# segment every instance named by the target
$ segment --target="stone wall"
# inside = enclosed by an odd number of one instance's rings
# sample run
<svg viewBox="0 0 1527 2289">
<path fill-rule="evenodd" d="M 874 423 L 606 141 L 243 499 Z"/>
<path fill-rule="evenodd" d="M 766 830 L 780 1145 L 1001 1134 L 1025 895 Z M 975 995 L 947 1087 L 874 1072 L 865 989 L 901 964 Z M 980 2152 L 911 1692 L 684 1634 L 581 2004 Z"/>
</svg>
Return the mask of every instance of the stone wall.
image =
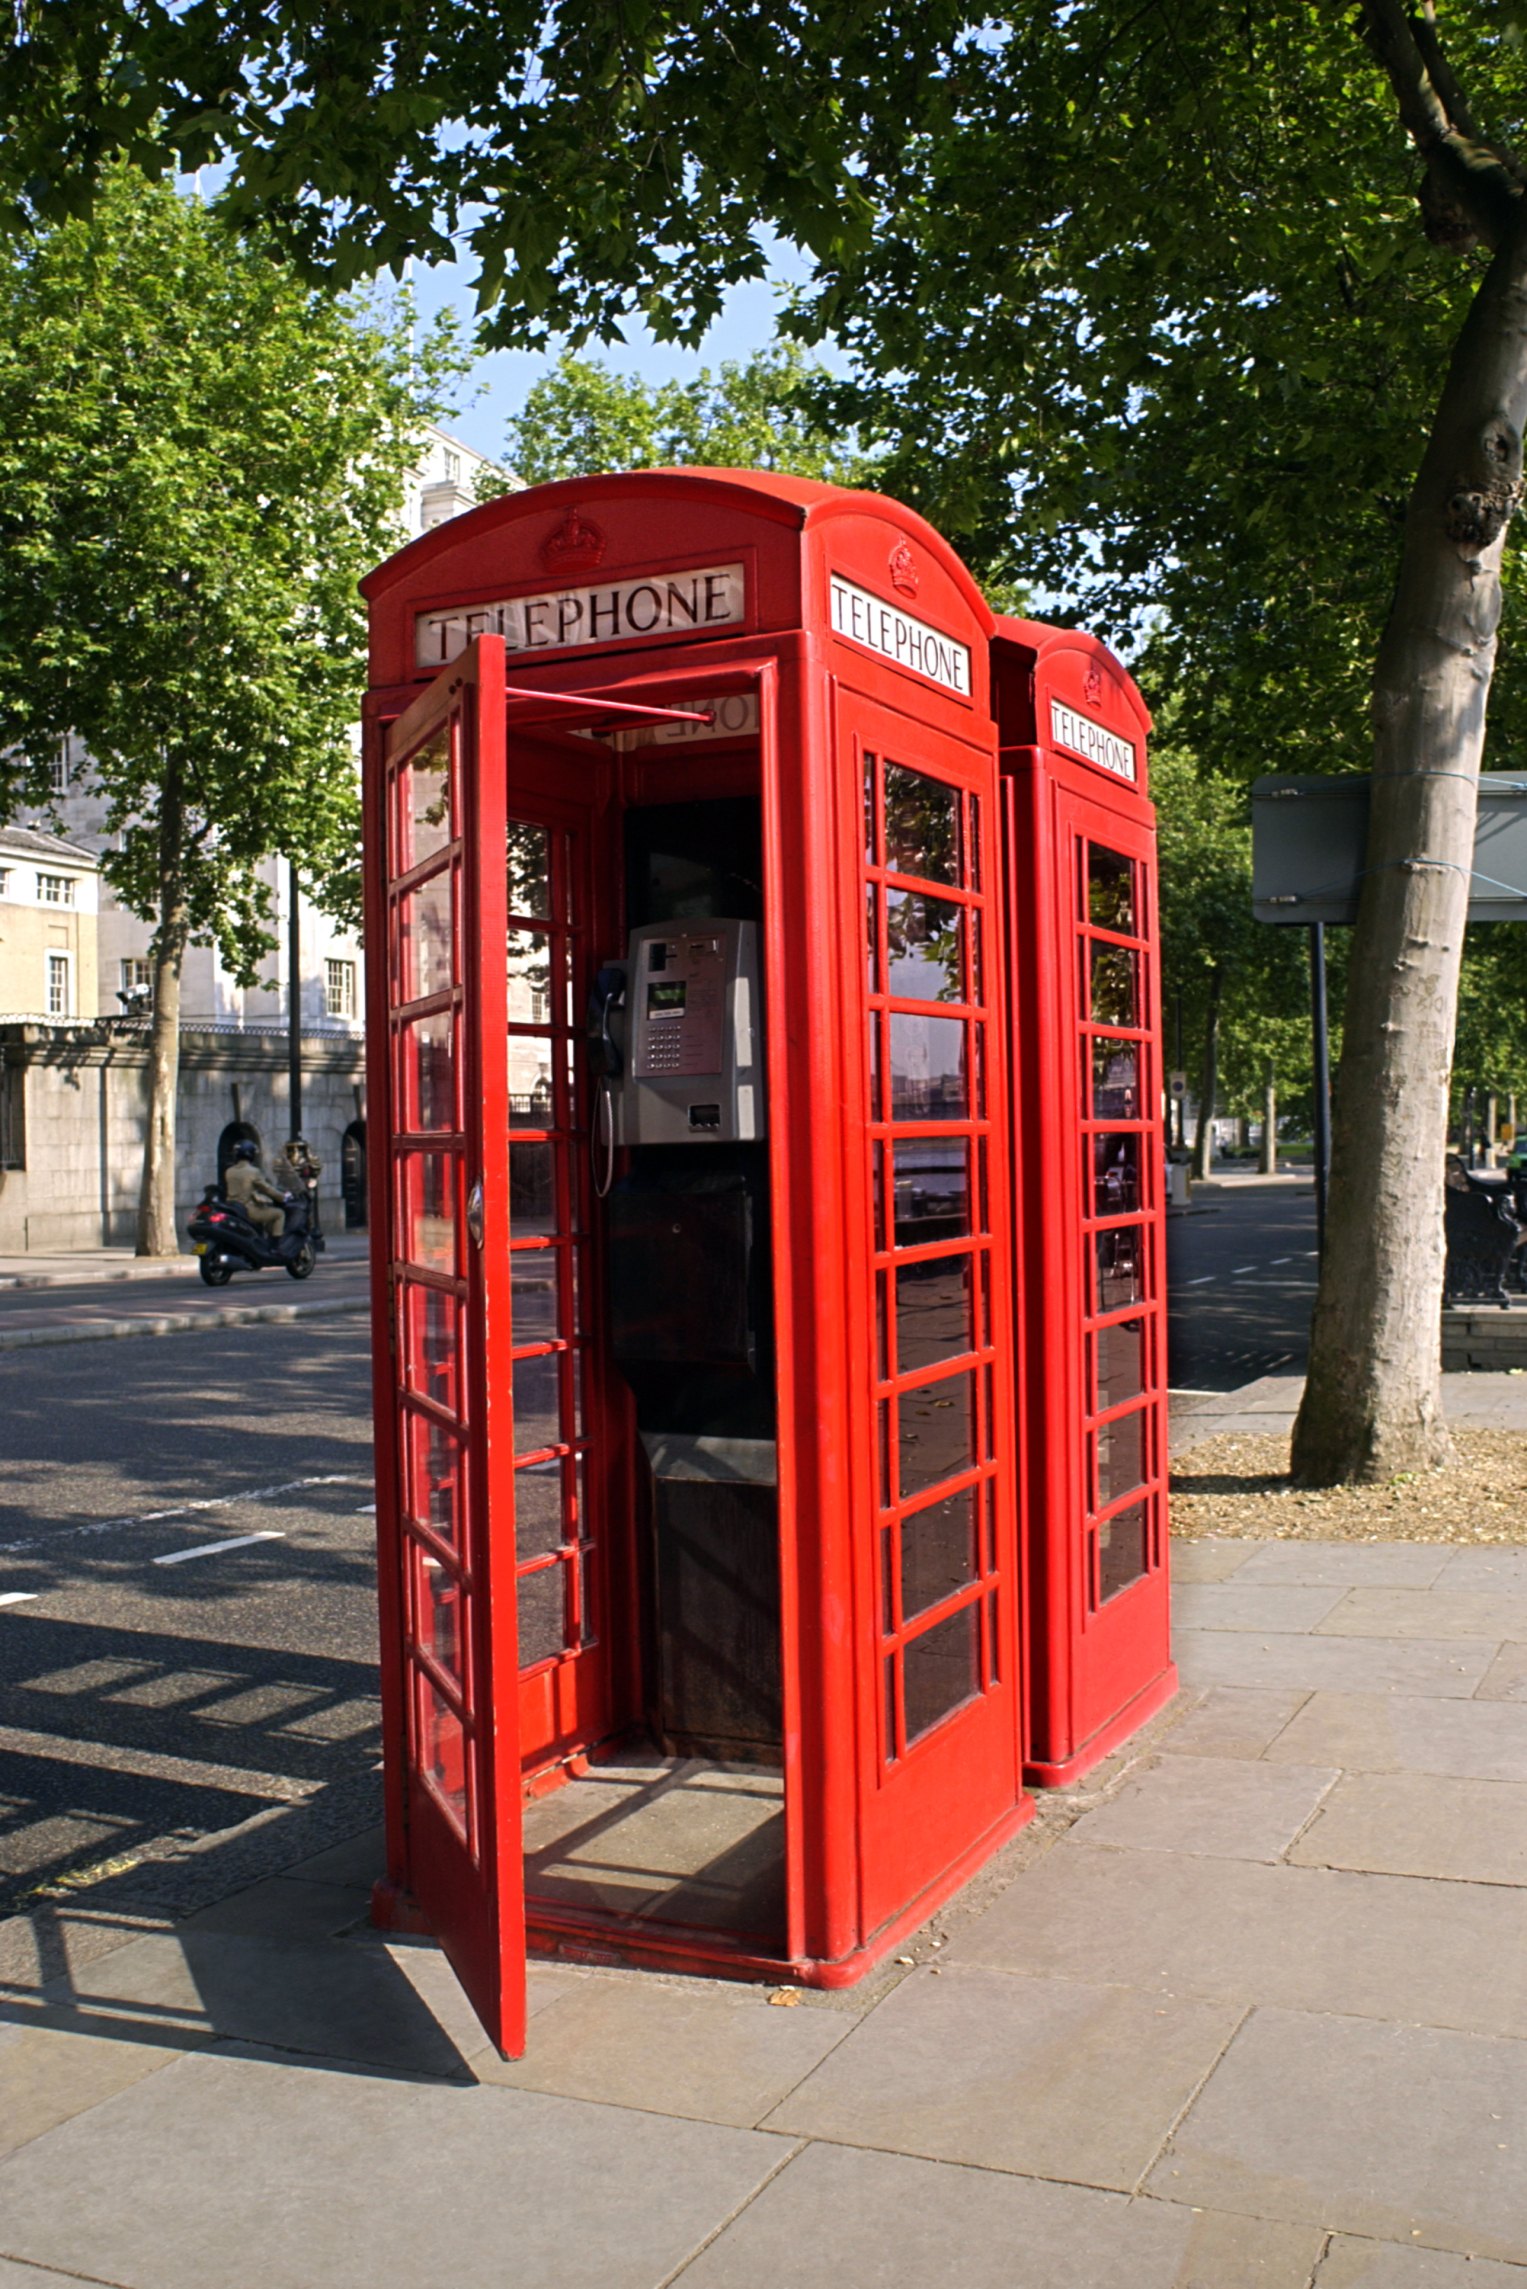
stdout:
<svg viewBox="0 0 1527 2289">
<path fill-rule="evenodd" d="M 132 1243 L 146 1120 L 146 1029 L 111 1031 L 99 1025 L 50 1026 L 0 1022 L 0 1085 L 10 1093 L 9 1133 L 20 1167 L 0 1168 L 0 1256 Z M 227 1124 L 238 1119 L 254 1126 L 268 1155 L 289 1134 L 286 1033 L 186 1029 L 182 1034 L 177 1126 L 177 1213 L 180 1226 L 214 1174 L 218 1139 Z M 330 1232 L 343 1228 L 340 1170 L 342 1132 L 364 1111 L 364 1048 L 358 1037 L 316 1033 L 303 1038 L 303 1129 L 323 1165 L 320 1190 L 323 1219 Z"/>
</svg>

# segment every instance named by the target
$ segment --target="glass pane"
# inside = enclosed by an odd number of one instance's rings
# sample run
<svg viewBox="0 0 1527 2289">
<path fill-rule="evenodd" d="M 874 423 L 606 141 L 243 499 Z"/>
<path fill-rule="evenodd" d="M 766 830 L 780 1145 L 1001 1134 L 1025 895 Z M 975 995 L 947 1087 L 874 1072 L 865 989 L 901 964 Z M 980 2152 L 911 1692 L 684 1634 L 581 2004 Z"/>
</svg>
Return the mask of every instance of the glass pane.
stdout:
<svg viewBox="0 0 1527 2289">
<path fill-rule="evenodd" d="M 460 1350 L 458 1306 L 454 1297 L 442 1291 L 410 1282 L 403 1290 L 406 1333 L 404 1367 L 407 1386 L 452 1413 L 459 1412 L 458 1381 Z"/>
<path fill-rule="evenodd" d="M 896 1324 L 898 1373 L 905 1374 L 973 1349 L 971 1258 L 961 1256 L 903 1268 L 896 1277 Z"/>
<path fill-rule="evenodd" d="M 448 867 L 431 876 L 399 902 L 399 961 L 397 997 L 400 1004 L 418 1001 L 448 990 L 452 983 L 452 869 Z"/>
<path fill-rule="evenodd" d="M 510 1224 L 513 1237 L 552 1235 L 556 1233 L 555 1147 L 548 1143 L 512 1143 L 510 1147 Z"/>
<path fill-rule="evenodd" d="M 553 941 L 547 932 L 512 926 L 507 933 L 507 1015 L 510 1025 L 546 1025 L 553 1022 L 552 999 L 552 973 Z"/>
<path fill-rule="evenodd" d="M 971 1229 L 968 1147 L 962 1142 L 945 1143 L 937 1139 L 914 1139 L 894 1145 L 894 1244 L 898 1247 L 911 1247 L 964 1237 Z"/>
<path fill-rule="evenodd" d="M 976 1537 L 976 1489 L 967 1489 L 952 1497 L 905 1517 L 901 1526 L 901 1577 L 903 1621 L 909 1621 L 974 1580 L 977 1568 Z"/>
<path fill-rule="evenodd" d="M 532 1465 L 515 1473 L 514 1486 L 517 1559 L 522 1563 L 548 1555 L 566 1542 L 563 1465 L 560 1461 Z"/>
<path fill-rule="evenodd" d="M 965 999 L 961 950 L 962 908 L 952 903 L 920 892 L 887 889 L 888 993 L 902 998 L 929 1001 L 957 1001 Z"/>
<path fill-rule="evenodd" d="M 1139 1090 L 1139 1045 L 1131 1041 L 1121 1041 L 1102 1036 L 1092 1036 L 1091 1041 L 1092 1096 L 1092 1118 L 1134 1120 L 1141 1117 Z"/>
<path fill-rule="evenodd" d="M 399 1083 L 403 1130 L 409 1132 L 452 1131 L 458 1127 L 454 1080 L 453 1052 L 454 1014 L 447 1008 L 407 1023 L 398 1028 Z"/>
<path fill-rule="evenodd" d="M 557 1125 L 553 1088 L 555 1044 L 548 1038 L 510 1034 L 508 1045 L 508 1073 L 511 1129 L 548 1129 Z"/>
<path fill-rule="evenodd" d="M 466 1741 L 461 1719 L 431 1679 L 416 1671 L 422 1735 L 419 1762 L 422 1773 L 462 1834 L 466 1836 Z"/>
<path fill-rule="evenodd" d="M 410 1411 L 407 1415 L 408 1435 L 405 1453 L 407 1472 L 404 1499 L 409 1516 L 433 1529 L 445 1541 L 460 1548 L 464 1503 L 464 1451 L 456 1434 L 433 1419 Z"/>
<path fill-rule="evenodd" d="M 398 874 L 405 872 L 442 850 L 454 837 L 450 808 L 449 731 L 443 727 L 413 758 L 402 774 L 402 795 L 405 823 L 405 847 L 399 854 Z"/>
<path fill-rule="evenodd" d="M 1091 1406 L 1094 1413 L 1104 1412 L 1143 1394 L 1145 1386 L 1145 1321 L 1138 1319 L 1099 1328 L 1091 1338 L 1094 1380 Z"/>
<path fill-rule="evenodd" d="M 1147 1570 L 1147 1504 L 1136 1503 L 1097 1528 L 1099 1599 L 1103 1603 L 1144 1575 Z"/>
<path fill-rule="evenodd" d="M 872 994 L 885 989 L 880 985 L 878 972 L 879 950 L 877 914 L 877 894 L 875 885 L 866 885 L 866 935 L 867 991 Z"/>
<path fill-rule="evenodd" d="M 1145 1413 L 1138 1411 L 1099 1426 L 1095 1434 L 1097 1491 L 1095 1507 L 1102 1508 L 1141 1485 L 1147 1476 L 1145 1444 Z"/>
<path fill-rule="evenodd" d="M 559 1324 L 559 1249 L 534 1249 L 511 1251 L 511 1314 L 512 1340 L 518 1344 L 554 1338 L 561 1332 Z"/>
<path fill-rule="evenodd" d="M 1092 1022 L 1105 1026 L 1130 1027 L 1137 1023 L 1136 956 L 1130 951 L 1098 941 L 1090 941 L 1091 979 L 1089 1009 Z"/>
<path fill-rule="evenodd" d="M 464 1593 L 460 1582 L 440 1560 L 416 1547 L 416 1624 L 419 1641 L 447 1673 L 460 1684 L 464 1679 L 463 1650 Z"/>
<path fill-rule="evenodd" d="M 900 1495 L 905 1498 L 967 1469 L 975 1461 L 974 1375 L 967 1371 L 899 1395 L 899 1441 Z"/>
<path fill-rule="evenodd" d="M 1098 1217 L 1114 1217 L 1136 1212 L 1140 1206 L 1139 1164 L 1141 1139 L 1136 1132 L 1101 1132 L 1092 1137 L 1093 1181 L 1093 1214 Z"/>
<path fill-rule="evenodd" d="M 1100 1232 L 1095 1235 L 1096 1285 L 1096 1311 L 1106 1312 L 1144 1300 L 1143 1263 L 1143 1234 L 1138 1226 Z"/>
<path fill-rule="evenodd" d="M 959 1019 L 893 1012 L 889 1018 L 892 1120 L 938 1120 L 967 1119 L 969 1107 L 966 1067 L 966 1024 Z"/>
<path fill-rule="evenodd" d="M 903 1651 L 906 1736 L 909 1746 L 979 1692 L 979 1609 L 974 1603 L 945 1619 L 908 1644 Z"/>
<path fill-rule="evenodd" d="M 524 822 L 510 821 L 507 830 L 507 908 L 511 915 L 550 920 L 552 916 L 548 829 Z"/>
<path fill-rule="evenodd" d="M 1087 856 L 1087 917 L 1095 926 L 1136 937 L 1134 867 L 1132 861 L 1102 846 L 1089 844 Z"/>
<path fill-rule="evenodd" d="M 521 1574 L 517 1581 L 519 1657 L 521 1669 L 560 1655 L 567 1647 L 566 1607 L 567 1570 L 563 1564 L 557 1563 L 529 1574 Z"/>
<path fill-rule="evenodd" d="M 957 790 L 900 764 L 885 763 L 884 823 L 886 868 L 938 882 L 956 884 L 960 881 L 959 798 Z"/>
<path fill-rule="evenodd" d="M 454 1274 L 457 1269 L 458 1232 L 455 1195 L 459 1170 L 457 1155 L 440 1152 L 410 1152 L 399 1155 L 400 1224 L 400 1252 L 403 1259 L 422 1267 Z"/>
<path fill-rule="evenodd" d="M 561 1442 L 560 1405 L 560 1352 L 535 1354 L 513 1361 L 514 1451 L 517 1455 L 530 1454 Z"/>
</svg>

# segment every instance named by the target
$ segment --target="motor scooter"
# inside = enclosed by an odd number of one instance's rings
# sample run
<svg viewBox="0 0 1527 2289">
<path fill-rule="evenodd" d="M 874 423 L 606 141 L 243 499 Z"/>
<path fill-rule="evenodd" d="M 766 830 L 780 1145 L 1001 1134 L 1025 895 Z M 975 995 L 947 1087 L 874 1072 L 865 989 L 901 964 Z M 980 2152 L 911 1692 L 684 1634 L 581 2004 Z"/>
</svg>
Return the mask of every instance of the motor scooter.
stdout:
<svg viewBox="0 0 1527 2289">
<path fill-rule="evenodd" d="M 286 1228 L 279 1239 L 253 1225 L 235 1203 L 222 1196 L 217 1185 L 208 1185 L 187 1226 L 198 1258 L 200 1278 L 210 1287 L 226 1286 L 235 1272 L 282 1268 L 295 1280 L 310 1278 L 324 1243 L 314 1215 L 312 1187 L 285 1195 Z"/>
</svg>

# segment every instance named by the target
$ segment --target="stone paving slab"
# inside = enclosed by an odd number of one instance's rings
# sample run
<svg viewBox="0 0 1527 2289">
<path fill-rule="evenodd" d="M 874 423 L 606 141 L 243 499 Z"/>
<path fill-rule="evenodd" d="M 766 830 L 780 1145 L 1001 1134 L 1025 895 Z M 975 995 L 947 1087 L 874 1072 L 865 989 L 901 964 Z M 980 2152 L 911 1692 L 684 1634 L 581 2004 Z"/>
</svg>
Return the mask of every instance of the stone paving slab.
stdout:
<svg viewBox="0 0 1527 2289">
<path fill-rule="evenodd" d="M 864 2289 L 1054 2289 L 1307 2289 L 1324 2237 L 1305 2227 L 1196 2213 L 1185 2208 L 896 2155 L 813 2145 L 792 2162 L 682 2275 L 677 2289 Z"/>
<path fill-rule="evenodd" d="M 1317 2289 L 1525 2289 L 1522 2267 L 1421 2248 L 1412 2243 L 1405 2247 L 1336 2235 L 1316 2277 Z"/>
<path fill-rule="evenodd" d="M 185 2054 L 153 2043 L 66 2033 L 42 2026 L 12 2025 L 0 2028 L 0 2156 L 5 2156 L 131 2086 Z"/>
<path fill-rule="evenodd" d="M 1527 1897 L 1512 1889 L 1066 1844 L 1040 1861 L 951 1943 L 946 1961 L 1018 1970 L 1036 1977 L 1102 1982 L 1126 1976 L 1160 1999 L 1193 1995 L 1527 2037 Z"/>
<path fill-rule="evenodd" d="M 1499 1638 L 1403 1638 L 1180 1630 L 1173 1644 L 1182 1683 L 1402 1693 L 1464 1699 L 1472 1697 L 1498 1653 Z"/>
<path fill-rule="evenodd" d="M 1178 2115 L 1225 2048 L 1241 2017 L 1240 2007 L 975 1969 L 918 1972 L 893 1991 L 768 2119 L 768 2127 L 800 2135 L 1128 2191 L 1136 2186 Z"/>
<path fill-rule="evenodd" d="M 1480 1640 L 1527 1642 L 1527 1593 L 1514 1593 L 1492 1582 L 1473 1589 L 1435 1587 L 1430 1589 L 1361 1587 L 1353 1589 L 1318 1626 L 1320 1633 L 1373 1639 Z"/>
<path fill-rule="evenodd" d="M 655 2289 L 722 2227 L 795 2149 L 788 2139 L 505 2089 L 457 2088 L 295 2066 L 291 2061 L 230 2050 L 183 2060 L 0 2162 L 0 2252 L 137 2289 L 369 2289 L 384 2280 L 463 2289 L 505 2289 L 506 2282 L 569 2289 Z"/>
<path fill-rule="evenodd" d="M 1199 1757 L 1180 1754 L 1162 1760 L 1097 1809 L 1083 1816 L 1068 1832 L 1064 1846 L 1096 1845 L 1275 1862 L 1283 1858 L 1340 1776 L 1336 1769 Z"/>
<path fill-rule="evenodd" d="M 1464 1547 L 1454 1551 L 1438 1580 L 1437 1586 L 1444 1589 L 1464 1589 L 1499 1588 L 1527 1596 L 1527 1546 L 1497 1546 Z"/>
<path fill-rule="evenodd" d="M 1160 1753 L 1243 1758 L 1260 1758 L 1283 1733 L 1310 1696 L 1300 1690 L 1222 1686 L 1185 1690 L 1178 1696 L 1177 1721 L 1154 1743 Z M 1339 1761 L 1316 1756 L 1300 1760 L 1314 1764 Z"/>
<path fill-rule="evenodd" d="M 1251 1544 L 1238 1577 L 1241 1584 L 1298 1585 L 1347 1587 L 1362 1586 L 1428 1588 L 1445 1574 L 1452 1561 L 1448 1546 L 1421 1542 L 1365 1543 L 1287 1542 Z"/>
<path fill-rule="evenodd" d="M 1477 1699 L 1518 1702 L 1527 1701 L 1527 1646 L 1513 1641 L 1502 1646 L 1477 1688 Z"/>
<path fill-rule="evenodd" d="M 1178 1629 L 1297 1633 L 1313 1630 L 1341 1603 L 1345 1593 L 1340 1586 L 1246 1585 L 1243 1572 L 1231 1580 L 1178 1586 L 1173 1597 L 1174 1622 Z"/>
<path fill-rule="evenodd" d="M 75 2273 L 65 2276 L 52 2269 L 46 2270 L 0 2258 L 0 2289 L 69 2289 L 69 2283 L 102 2283 L 102 2276 L 86 2276 Z M 108 2284 L 106 2289 L 115 2289 L 115 2284 Z"/>
<path fill-rule="evenodd" d="M 1265 2009 L 1252 2015 L 1183 2121 L 1151 2177 L 1151 2190 L 1173 2200 L 1330 2227 L 1397 2243 L 1409 2241 L 1514 2262 L 1527 2261 L 1527 2043 L 1411 2025 L 1382 2026 L 1362 2019 Z"/>
<path fill-rule="evenodd" d="M 1184 1584 L 1218 1582 L 1233 1576 L 1244 1567 L 1256 1547 L 1251 1543 L 1227 1539 L 1207 1539 L 1200 1541 L 1173 1543 L 1170 1549 L 1170 1566 L 1174 1592 Z"/>
<path fill-rule="evenodd" d="M 1309 1830 L 1294 1844 L 1289 1856 L 1294 1863 L 1487 1884 L 1527 1885 L 1527 1783 L 1399 1773 L 1354 1775 L 1344 1778 L 1326 1799 Z"/>
<path fill-rule="evenodd" d="M 1425 1700 L 1399 1695 L 1317 1693 L 1307 1698 L 1261 1752 L 1272 1762 L 1336 1765 L 1349 1773 L 1409 1772 L 1478 1780 L 1527 1781 L 1527 1708 L 1494 1701 Z"/>
</svg>

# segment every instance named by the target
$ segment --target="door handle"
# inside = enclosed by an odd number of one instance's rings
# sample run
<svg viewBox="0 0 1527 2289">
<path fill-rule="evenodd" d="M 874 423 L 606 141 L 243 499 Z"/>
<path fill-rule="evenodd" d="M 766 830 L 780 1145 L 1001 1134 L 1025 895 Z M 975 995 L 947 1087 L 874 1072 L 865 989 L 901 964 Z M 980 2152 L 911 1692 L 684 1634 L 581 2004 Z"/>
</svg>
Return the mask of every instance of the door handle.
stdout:
<svg viewBox="0 0 1527 2289">
<path fill-rule="evenodd" d="M 473 1240 L 479 1251 L 483 1248 L 484 1225 L 484 1196 L 482 1183 L 479 1178 L 473 1185 L 469 1194 L 466 1211 L 466 1221 Z"/>
</svg>

